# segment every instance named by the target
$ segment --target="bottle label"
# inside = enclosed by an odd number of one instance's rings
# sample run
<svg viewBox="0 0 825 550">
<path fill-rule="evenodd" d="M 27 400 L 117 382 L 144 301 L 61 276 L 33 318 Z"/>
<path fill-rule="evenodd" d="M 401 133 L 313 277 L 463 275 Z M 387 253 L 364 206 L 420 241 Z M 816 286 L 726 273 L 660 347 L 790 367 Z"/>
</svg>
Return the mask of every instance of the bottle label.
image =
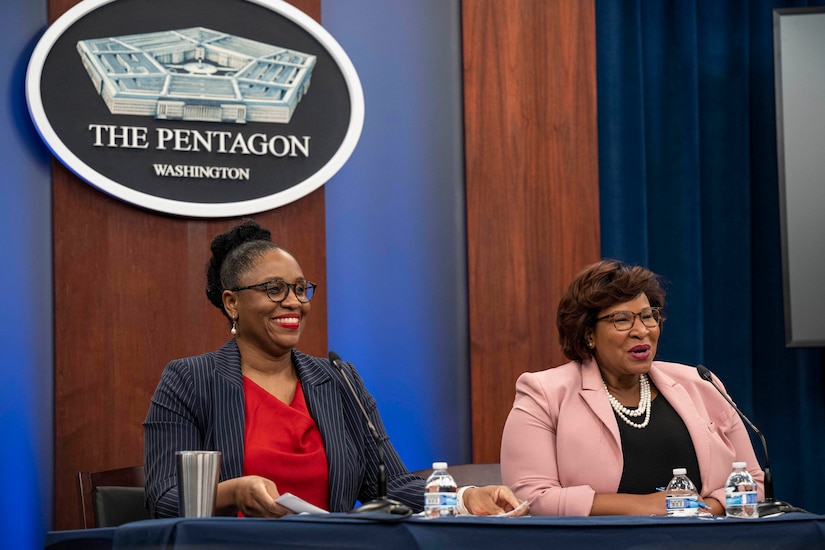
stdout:
<svg viewBox="0 0 825 550">
<path fill-rule="evenodd" d="M 755 505 L 758 503 L 757 491 L 747 491 L 745 492 L 733 492 L 726 494 L 726 507 L 734 506 Z"/>
<path fill-rule="evenodd" d="M 457 505 L 457 496 L 455 492 L 436 492 L 432 493 L 425 493 L 425 507 L 450 507 L 455 508 Z"/>
<path fill-rule="evenodd" d="M 666 497 L 666 505 L 668 516 L 693 516 L 698 514 L 699 502 L 697 495 L 674 495 Z"/>
<path fill-rule="evenodd" d="M 456 515 L 457 511 L 457 496 L 455 491 L 448 492 L 433 492 L 424 494 L 424 515 L 428 518 L 451 517 Z"/>
</svg>

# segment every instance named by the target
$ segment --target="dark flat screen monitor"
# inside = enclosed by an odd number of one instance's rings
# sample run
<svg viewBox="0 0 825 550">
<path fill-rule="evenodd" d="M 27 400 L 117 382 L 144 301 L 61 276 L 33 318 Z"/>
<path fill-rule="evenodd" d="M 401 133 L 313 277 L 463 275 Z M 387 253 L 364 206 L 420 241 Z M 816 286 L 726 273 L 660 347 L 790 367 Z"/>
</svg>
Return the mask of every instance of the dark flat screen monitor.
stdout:
<svg viewBox="0 0 825 550">
<path fill-rule="evenodd" d="M 825 7 L 778 9 L 773 11 L 779 183 L 786 344 L 792 347 L 825 347 Z"/>
</svg>

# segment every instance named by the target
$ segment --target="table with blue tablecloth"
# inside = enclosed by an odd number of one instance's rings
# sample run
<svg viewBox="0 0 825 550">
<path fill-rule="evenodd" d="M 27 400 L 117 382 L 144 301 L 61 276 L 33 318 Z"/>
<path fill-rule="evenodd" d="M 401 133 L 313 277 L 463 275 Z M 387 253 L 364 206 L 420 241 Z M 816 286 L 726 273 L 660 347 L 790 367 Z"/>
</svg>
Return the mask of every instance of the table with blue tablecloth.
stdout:
<svg viewBox="0 0 825 550">
<path fill-rule="evenodd" d="M 430 520 L 419 517 L 401 518 L 380 514 L 348 514 L 294 515 L 279 519 L 234 518 L 170 519 L 140 521 L 113 528 L 49 532 L 46 539 L 46 550 L 99 549 L 126 550 L 229 549 L 379 549 L 406 550 L 459 548 L 507 550 L 566 548 L 608 550 L 621 548 L 650 549 L 694 547 L 736 549 L 766 548 L 799 549 L 825 548 L 825 515 L 790 513 L 771 518 L 750 519 L 716 518 L 619 517 L 529 517 L 517 518 L 461 517 Z"/>
</svg>

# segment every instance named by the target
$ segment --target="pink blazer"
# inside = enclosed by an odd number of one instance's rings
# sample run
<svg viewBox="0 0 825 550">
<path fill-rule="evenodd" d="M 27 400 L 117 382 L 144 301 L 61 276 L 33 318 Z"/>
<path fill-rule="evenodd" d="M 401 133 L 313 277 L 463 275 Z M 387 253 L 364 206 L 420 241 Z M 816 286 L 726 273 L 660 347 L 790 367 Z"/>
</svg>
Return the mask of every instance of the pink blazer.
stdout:
<svg viewBox="0 0 825 550">
<path fill-rule="evenodd" d="M 501 471 L 504 484 L 510 486 L 518 497 L 530 501 L 533 515 L 589 516 L 595 493 L 616 493 L 623 469 L 623 459 L 618 424 L 603 388 L 601 375 L 594 360 L 582 363 L 574 362 L 539 372 L 522 374 L 517 381 L 515 402 L 504 427 L 501 451 Z M 725 504 L 724 486 L 734 461 L 745 461 L 751 474 L 757 482 L 760 502 L 764 497 L 763 474 L 755 455 L 747 429 L 738 415 L 710 383 L 700 378 L 695 368 L 680 364 L 654 361 L 649 374 L 660 394 L 666 398 L 685 423 L 696 451 L 702 482 L 702 497 L 710 496 Z"/>
</svg>

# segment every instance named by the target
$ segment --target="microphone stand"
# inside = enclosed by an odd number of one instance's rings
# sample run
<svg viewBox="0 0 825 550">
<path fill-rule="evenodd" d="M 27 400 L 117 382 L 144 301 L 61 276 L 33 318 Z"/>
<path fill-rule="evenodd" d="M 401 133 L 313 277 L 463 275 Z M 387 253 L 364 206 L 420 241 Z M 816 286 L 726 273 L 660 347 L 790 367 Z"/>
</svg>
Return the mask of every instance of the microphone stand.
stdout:
<svg viewBox="0 0 825 550">
<path fill-rule="evenodd" d="M 771 472 L 767 446 L 765 438 L 761 432 L 744 414 L 723 390 L 713 380 L 711 371 L 702 365 L 697 365 L 697 370 L 701 378 L 711 383 L 714 387 L 734 409 L 740 417 L 751 429 L 758 437 L 762 445 L 765 464 L 764 470 L 764 478 L 765 500 L 756 504 L 759 517 L 763 517 L 775 514 L 793 511 L 804 511 L 785 502 L 774 500 L 773 481 Z"/>
<path fill-rule="evenodd" d="M 387 493 L 387 481 L 383 442 L 350 381 L 345 372 L 342 360 L 335 351 L 329 351 L 329 362 L 338 369 L 356 403 L 360 409 L 375 442 L 378 455 L 378 496 L 371 500 L 352 510 L 351 513 L 357 513 L 374 512 L 387 514 L 398 515 L 404 518 L 412 515 L 412 509 L 398 501 L 388 498 Z"/>
</svg>

